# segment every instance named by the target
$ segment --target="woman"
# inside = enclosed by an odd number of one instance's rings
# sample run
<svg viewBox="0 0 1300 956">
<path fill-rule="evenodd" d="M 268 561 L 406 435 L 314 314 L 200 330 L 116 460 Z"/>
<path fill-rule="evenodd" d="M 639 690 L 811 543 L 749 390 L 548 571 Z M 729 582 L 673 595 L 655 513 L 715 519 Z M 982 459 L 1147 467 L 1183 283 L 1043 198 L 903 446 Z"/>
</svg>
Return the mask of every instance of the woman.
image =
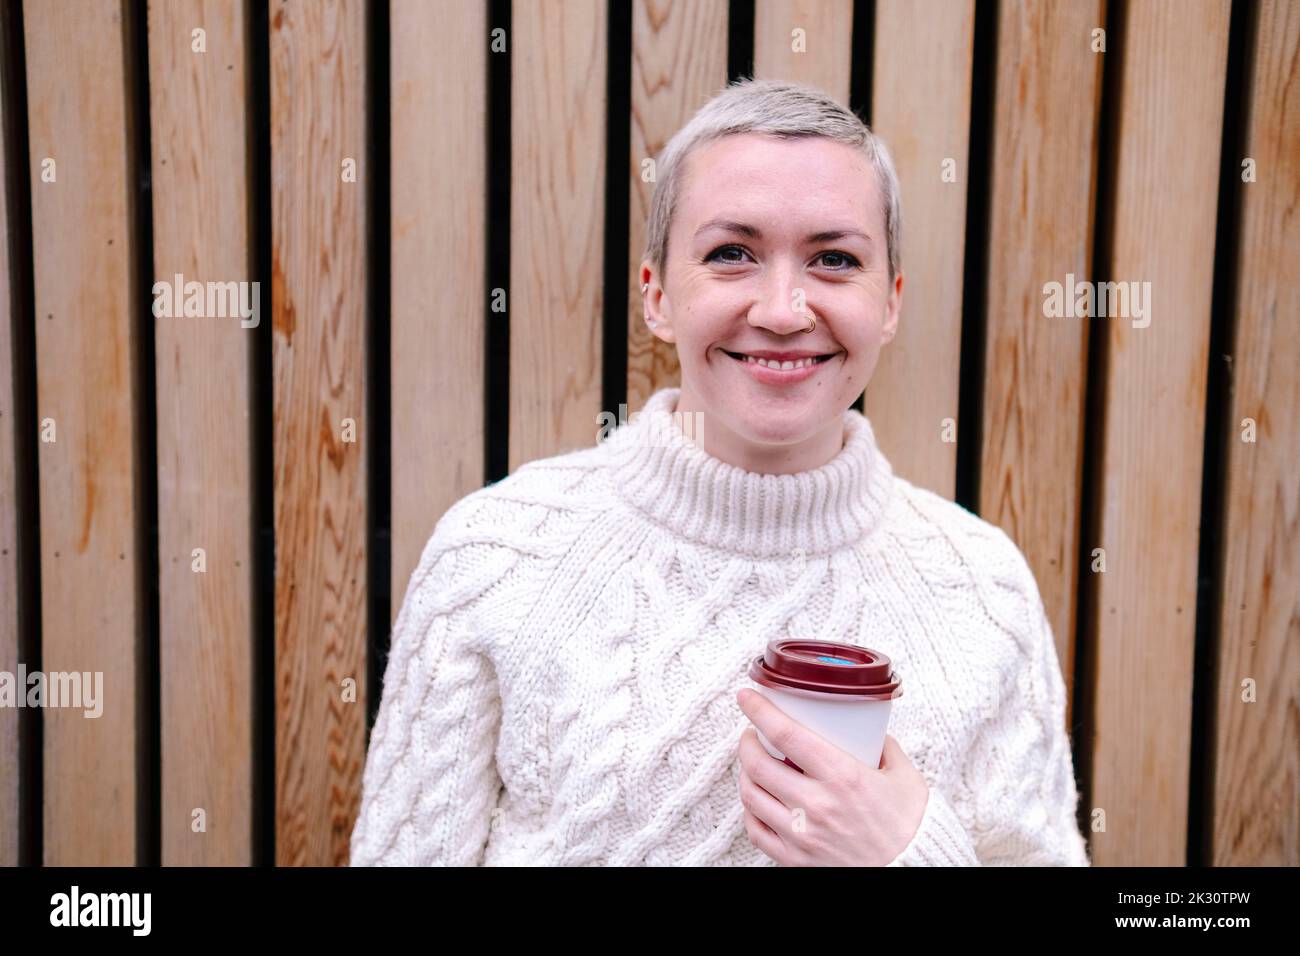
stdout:
<svg viewBox="0 0 1300 956">
<path fill-rule="evenodd" d="M 1063 680 L 1036 583 L 1020 551 L 1000 529 L 893 474 L 866 418 L 851 408 L 896 330 L 901 296 L 899 190 L 887 150 L 855 116 L 815 89 L 793 84 L 745 80 L 718 93 L 668 144 L 660 158 L 641 279 L 647 324 L 678 351 L 683 385 L 655 392 L 641 415 L 592 448 L 535 461 L 459 501 L 440 520 L 411 580 L 395 628 L 351 846 L 353 864 L 552 865 L 1088 865 L 1065 726 Z M 894 703 L 881 765 L 873 769 L 828 743 L 748 688 L 747 666 L 773 639 L 812 636 L 871 647 L 890 656 L 906 691 Z M 766 754 L 755 726 L 798 764 L 803 773 Z"/>
</svg>

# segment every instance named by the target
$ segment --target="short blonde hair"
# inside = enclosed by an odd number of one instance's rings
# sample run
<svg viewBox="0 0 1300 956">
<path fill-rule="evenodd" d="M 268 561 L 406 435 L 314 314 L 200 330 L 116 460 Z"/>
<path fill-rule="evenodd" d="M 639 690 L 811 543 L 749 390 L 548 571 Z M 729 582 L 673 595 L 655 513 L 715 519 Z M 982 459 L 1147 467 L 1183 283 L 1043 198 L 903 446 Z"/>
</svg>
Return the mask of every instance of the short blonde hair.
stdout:
<svg viewBox="0 0 1300 956">
<path fill-rule="evenodd" d="M 890 278 L 892 283 L 901 267 L 901 222 L 900 191 L 896 172 L 886 145 L 854 113 L 815 87 L 792 82 L 745 78 L 732 83 L 710 99 L 665 145 L 656 162 L 656 178 L 646 230 L 647 240 L 643 257 L 650 260 L 661 275 L 665 274 L 669 229 L 676 210 L 684 161 L 695 147 L 733 134 L 762 133 L 781 137 L 822 136 L 862 150 L 874 171 L 883 206 Z"/>
</svg>

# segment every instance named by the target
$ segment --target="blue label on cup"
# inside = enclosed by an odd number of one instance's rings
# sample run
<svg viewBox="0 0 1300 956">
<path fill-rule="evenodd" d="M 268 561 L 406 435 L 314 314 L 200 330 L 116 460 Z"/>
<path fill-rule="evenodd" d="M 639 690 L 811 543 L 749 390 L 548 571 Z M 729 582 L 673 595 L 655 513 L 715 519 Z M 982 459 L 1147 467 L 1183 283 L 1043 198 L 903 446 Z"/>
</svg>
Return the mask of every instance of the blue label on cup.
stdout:
<svg viewBox="0 0 1300 956">
<path fill-rule="evenodd" d="M 818 656 L 817 660 L 829 663 L 852 666 L 856 662 L 838 657 L 824 656 Z"/>
</svg>

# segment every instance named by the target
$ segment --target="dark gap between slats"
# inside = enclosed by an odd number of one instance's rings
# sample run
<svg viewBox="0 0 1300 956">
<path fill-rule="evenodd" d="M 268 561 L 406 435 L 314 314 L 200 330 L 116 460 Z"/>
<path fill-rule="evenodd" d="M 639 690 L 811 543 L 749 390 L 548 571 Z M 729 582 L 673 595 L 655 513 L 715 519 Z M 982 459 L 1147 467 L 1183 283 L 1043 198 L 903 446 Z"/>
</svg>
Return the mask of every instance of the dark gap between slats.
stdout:
<svg viewBox="0 0 1300 956">
<path fill-rule="evenodd" d="M 992 126 L 993 105 L 996 94 L 998 4 L 989 0 L 980 0 L 976 5 L 973 39 L 971 102 L 963 274 L 962 317 L 958 398 L 958 435 L 954 501 L 973 513 L 979 514 L 980 478 L 983 431 L 987 305 L 987 278 L 990 217 L 989 211 L 994 133 Z"/>
<path fill-rule="evenodd" d="M 513 52 L 512 12 L 510 0 L 489 0 L 487 25 L 490 37 L 493 30 L 500 28 L 506 37 L 506 52 L 487 52 L 487 77 L 486 158 L 487 164 L 485 289 L 483 305 L 485 319 L 484 478 L 487 485 L 506 477 L 509 467 L 510 309 L 514 303 L 510 287 L 511 181 L 511 67 Z M 492 312 L 493 289 L 505 290 L 507 310 L 501 314 Z"/>
<path fill-rule="evenodd" d="M 851 42 L 851 68 L 849 106 L 870 129 L 872 119 L 872 85 L 874 65 L 874 37 L 876 14 L 876 0 L 854 0 Z M 869 382 L 855 399 L 851 407 L 860 412 L 865 412 L 865 395 Z"/>
<path fill-rule="evenodd" d="M 272 328 L 273 311 L 270 113 L 269 20 L 267 0 L 253 0 L 249 9 L 247 48 L 247 128 L 249 159 L 249 239 L 253 279 L 259 282 L 261 320 L 255 329 L 248 330 L 250 354 L 249 396 L 251 432 L 251 481 L 252 671 L 253 693 L 251 801 L 252 861 L 254 866 L 274 866 L 276 857 L 275 774 L 275 566 L 273 416 L 274 410 Z"/>
<path fill-rule="evenodd" d="M 368 34 L 369 134 L 368 141 L 368 251 L 369 299 L 367 385 L 369 405 L 369 441 L 367 447 L 368 604 L 366 701 L 367 699 L 366 740 L 377 717 L 381 694 L 381 679 L 389 647 L 391 600 L 391 312 L 391 213 L 390 140 L 391 120 L 389 55 L 390 24 L 389 0 L 378 0 L 369 12 Z"/>
<path fill-rule="evenodd" d="M 131 321 L 136 395 L 134 412 L 138 428 L 135 455 L 136 482 L 137 612 L 138 630 L 136 718 L 137 820 L 137 865 L 154 866 L 161 864 L 161 703 L 159 585 L 155 359 L 151 289 L 153 285 L 153 249 L 149 78 L 146 3 L 136 0 L 123 11 L 123 43 L 130 150 L 127 176 L 133 176 L 134 186 L 129 207 L 131 284 L 129 299 L 135 306 Z"/>
<path fill-rule="evenodd" d="M 26 664 L 28 673 L 41 670 L 40 544 L 35 323 L 25 52 L 22 5 L 16 3 L 0 6 L 0 96 L 3 100 L 5 121 L 0 146 L 4 149 L 6 178 L 0 187 L 6 189 L 7 223 L 10 264 L 10 302 L 13 391 L 12 404 L 14 448 L 0 453 L 11 454 L 15 475 L 17 623 L 18 661 Z M 17 861 L 20 866 L 43 865 L 43 727 L 40 708 L 18 709 L 18 808 Z"/>
<path fill-rule="evenodd" d="M 1224 540 L 1226 500 L 1226 472 L 1230 443 L 1236 440 L 1236 424 L 1228 419 L 1232 398 L 1231 354 L 1235 337 L 1238 253 L 1241 242 L 1241 162 L 1246 153 L 1246 123 L 1254 64 L 1250 55 L 1258 26 L 1258 7 L 1238 0 L 1232 6 L 1225 91 L 1208 362 L 1194 650 L 1194 664 L 1186 866 L 1214 866 L 1214 743 L 1217 737 L 1217 698 L 1220 625 L 1223 603 Z"/>
<path fill-rule="evenodd" d="M 604 261 L 601 411 L 611 411 L 618 420 L 619 405 L 627 403 L 627 372 L 629 283 L 638 281 L 637 276 L 629 276 L 629 219 L 630 185 L 628 179 L 630 164 L 632 21 L 631 4 L 610 3 L 608 19 L 608 69 L 607 73 Z M 598 421 L 594 415 L 591 424 L 594 444 Z"/>
<path fill-rule="evenodd" d="M 1087 371 L 1081 477 L 1079 535 L 1076 565 L 1076 616 L 1071 737 L 1073 760 L 1080 791 L 1077 821 L 1091 848 L 1091 812 L 1096 703 L 1095 686 L 1097 632 L 1100 618 L 1098 579 L 1092 569 L 1092 548 L 1099 546 L 1103 502 L 1101 496 L 1102 471 L 1101 453 L 1105 445 L 1104 400 L 1108 382 L 1109 350 L 1107 327 L 1091 323 L 1087 328 Z M 1096 143 L 1091 264 L 1091 281 L 1101 283 L 1110 277 L 1114 223 L 1114 186 L 1119 153 L 1118 133 L 1125 46 L 1125 13 L 1121 2 L 1111 2 L 1103 12 L 1108 51 L 1103 60 Z"/>
<path fill-rule="evenodd" d="M 728 39 L 727 66 L 728 84 L 732 83 L 741 78 L 753 76 L 755 13 L 755 0 L 730 0 L 728 14 Z"/>
</svg>

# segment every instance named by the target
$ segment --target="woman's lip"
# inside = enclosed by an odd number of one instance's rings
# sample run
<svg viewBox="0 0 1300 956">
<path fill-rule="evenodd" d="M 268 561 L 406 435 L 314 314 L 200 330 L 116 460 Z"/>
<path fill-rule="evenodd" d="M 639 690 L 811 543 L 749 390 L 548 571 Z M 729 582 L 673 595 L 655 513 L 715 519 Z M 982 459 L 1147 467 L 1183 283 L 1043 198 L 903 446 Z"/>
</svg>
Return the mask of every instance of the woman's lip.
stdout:
<svg viewBox="0 0 1300 956">
<path fill-rule="evenodd" d="M 843 351 L 832 353 L 830 358 L 825 361 L 787 370 L 777 369 L 741 359 L 737 359 L 725 350 L 722 350 L 728 360 L 738 365 L 755 380 L 761 384 L 772 385 L 791 385 L 799 383 L 817 374 Z"/>
</svg>

